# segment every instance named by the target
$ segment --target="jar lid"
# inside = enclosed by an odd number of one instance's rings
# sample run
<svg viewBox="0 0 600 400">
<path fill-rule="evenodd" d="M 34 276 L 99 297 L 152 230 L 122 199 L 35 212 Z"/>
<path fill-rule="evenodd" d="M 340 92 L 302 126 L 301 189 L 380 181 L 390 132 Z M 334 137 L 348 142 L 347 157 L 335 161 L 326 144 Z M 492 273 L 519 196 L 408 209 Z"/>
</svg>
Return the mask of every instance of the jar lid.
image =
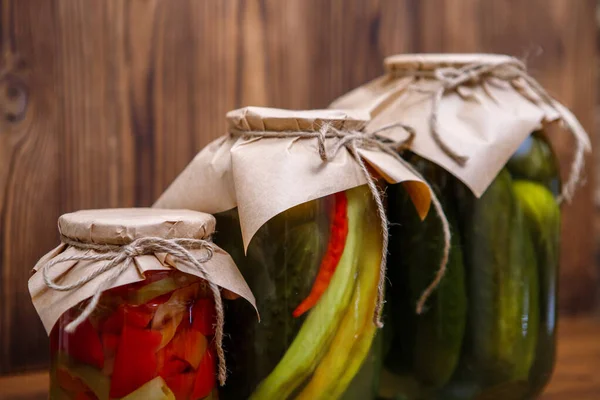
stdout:
<svg viewBox="0 0 600 400">
<path fill-rule="evenodd" d="M 384 59 L 384 63 L 386 70 L 390 71 L 401 70 L 416 70 L 427 71 L 436 69 L 442 67 L 452 67 L 459 68 L 469 64 L 480 63 L 490 64 L 503 63 L 511 63 L 517 66 L 524 68 L 524 64 L 516 58 L 508 55 L 498 54 L 459 53 L 439 54 L 434 53 L 428 54 L 420 54 L 405 54 L 390 56 Z"/>
<path fill-rule="evenodd" d="M 187 210 L 180 210 L 145 208 L 128 208 L 124 209 L 110 209 L 84 210 L 62 215 L 58 221 L 59 233 L 71 239 L 89 243 L 116 245 L 123 245 L 143 237 L 158 237 L 168 239 L 181 238 L 206 239 L 214 232 L 216 223 L 215 218 L 209 214 Z"/>
<path fill-rule="evenodd" d="M 336 110 L 332 109 L 312 110 L 302 110 L 302 111 L 260 107 L 246 107 L 228 112 L 226 116 L 228 124 L 229 130 L 248 131 L 302 131 L 307 132 L 318 131 L 324 124 L 328 124 L 337 129 L 344 130 L 359 130 L 363 128 L 370 119 L 370 115 L 367 111 L 359 110 Z"/>
</svg>

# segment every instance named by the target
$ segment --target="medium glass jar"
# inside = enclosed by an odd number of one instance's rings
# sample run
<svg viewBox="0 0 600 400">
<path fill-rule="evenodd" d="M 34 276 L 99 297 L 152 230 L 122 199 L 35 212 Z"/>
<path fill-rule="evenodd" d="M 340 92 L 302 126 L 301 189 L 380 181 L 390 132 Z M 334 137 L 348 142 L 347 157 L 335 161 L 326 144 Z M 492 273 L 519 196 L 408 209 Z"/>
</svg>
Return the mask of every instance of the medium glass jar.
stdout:
<svg viewBox="0 0 600 400">
<path fill-rule="evenodd" d="M 207 282 L 200 278 L 177 271 L 147 271 L 144 280 L 111 289 L 102 294 L 98 305 L 90 316 L 70 334 L 64 328 L 75 319 L 88 304 L 88 300 L 82 302 L 63 314 L 52 330 L 50 337 L 51 351 L 51 399 L 102 400 L 114 399 L 141 400 L 161 400 L 216 399 L 216 359 L 213 338 L 215 326 L 215 307 L 213 298 Z"/>
<path fill-rule="evenodd" d="M 257 324 L 252 310 L 240 303 L 228 304 L 226 328 L 230 335 L 228 367 L 232 368 L 228 383 L 220 393 L 222 399 L 355 399 L 366 400 L 375 398 L 380 365 L 380 347 L 373 321 L 382 245 L 381 230 L 375 204 L 367 186 L 360 186 L 299 205 L 278 215 L 263 225 L 250 243 L 245 257 L 237 212 L 233 210 L 216 215 L 219 227 L 214 241 L 231 254 L 254 293 L 262 321 Z"/>
<path fill-rule="evenodd" d="M 379 392 L 380 399 L 516 399 L 535 398 L 549 380 L 553 369 L 555 349 L 557 277 L 560 241 L 560 211 L 556 197 L 560 190 L 557 161 L 541 130 L 529 136 L 478 200 L 459 180 L 440 167 L 411 153 L 404 156 L 427 178 L 442 204 L 450 224 L 452 240 L 447 272 L 420 316 L 415 313 L 416 302 L 437 273 L 443 246 L 441 221 L 431 213 L 422 223 L 401 187 L 390 190 L 389 217 L 391 224 L 388 297 L 384 365 Z"/>
</svg>

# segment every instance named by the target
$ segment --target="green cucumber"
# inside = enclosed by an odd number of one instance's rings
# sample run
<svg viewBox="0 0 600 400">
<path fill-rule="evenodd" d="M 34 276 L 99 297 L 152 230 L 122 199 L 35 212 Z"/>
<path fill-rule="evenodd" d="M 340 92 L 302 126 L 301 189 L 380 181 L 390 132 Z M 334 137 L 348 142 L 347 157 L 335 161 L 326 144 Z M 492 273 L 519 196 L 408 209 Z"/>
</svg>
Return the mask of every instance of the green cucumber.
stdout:
<svg viewBox="0 0 600 400">
<path fill-rule="evenodd" d="M 515 196 L 509 172 L 505 168 L 498 175 L 480 199 L 471 199 L 464 238 L 464 252 L 467 271 L 469 307 L 467 350 L 472 369 L 479 376 L 482 383 L 488 385 L 516 380 L 526 379 L 535 355 L 539 321 L 539 301 L 537 267 L 533 244 L 524 213 Z"/>
<path fill-rule="evenodd" d="M 451 248 L 446 274 L 438 287 L 427 301 L 426 308 L 422 315 L 414 315 L 417 301 L 425 289 L 430 285 L 439 269 L 444 247 L 444 236 L 440 220 L 436 213 L 430 213 L 422 222 L 405 190 L 394 195 L 396 201 L 393 205 L 400 214 L 396 222 L 402 226 L 395 243 L 390 249 L 394 263 L 389 266 L 390 270 L 407 272 L 408 292 L 409 303 L 401 305 L 399 319 L 394 325 L 405 325 L 401 329 L 406 331 L 395 340 L 403 340 L 408 331 L 412 337 L 404 344 L 394 344 L 396 348 L 406 348 L 406 344 L 410 344 L 408 359 L 417 380 L 426 386 L 435 388 L 444 386 L 451 378 L 460 357 L 466 323 L 467 301 L 466 296 L 464 263 L 460 243 L 460 234 L 457 227 L 454 205 L 449 195 L 452 183 L 451 176 L 439 167 L 423 159 L 413 156 L 411 162 L 432 186 L 442 204 L 451 226 L 452 238 Z M 407 296 L 396 292 L 398 281 L 394 279 L 390 290 L 394 291 L 392 308 L 393 320 L 396 316 L 397 299 Z M 410 318 L 414 329 L 410 329 L 406 320 L 402 320 L 408 312 L 413 314 Z"/>
<path fill-rule="evenodd" d="M 516 195 L 524 211 L 527 222 L 531 229 L 535 251 L 538 261 L 538 273 L 540 284 L 540 327 L 539 331 L 536 358 L 530 374 L 530 380 L 534 391 L 539 391 L 547 382 L 551 376 L 554 364 L 556 341 L 556 321 L 557 279 L 559 260 L 560 238 L 560 211 L 559 206 L 552 193 L 544 186 L 535 182 L 520 180 L 514 182 L 513 186 Z"/>
<path fill-rule="evenodd" d="M 514 179 L 525 179 L 535 181 L 540 183 L 547 187 L 556 197 L 560 191 L 560 179 L 558 161 L 550 145 L 542 131 L 538 131 L 527 137 L 516 152 L 512 155 L 507 164 L 507 168 Z"/>
<path fill-rule="evenodd" d="M 292 317 L 293 310 L 309 295 L 329 240 L 331 198 L 327 197 L 299 205 L 278 215 L 261 227 L 250 244 L 247 257 L 244 253 L 237 212 L 233 210 L 217 215 L 217 231 L 214 241 L 231 255 L 253 291 L 261 317 L 260 324 L 256 320 L 256 314 L 246 302 L 231 302 L 227 303 L 226 342 L 228 367 L 231 371 L 227 385 L 219 390 L 222 399 L 247 399 L 261 381 L 266 378 L 277 365 L 300 330 L 307 316 Z"/>
<path fill-rule="evenodd" d="M 346 311 L 354 289 L 361 247 L 360 243 L 363 227 L 365 207 L 365 197 L 368 198 L 368 190 L 363 186 L 346 191 L 348 202 L 348 234 L 344 251 L 329 286 L 317 304 L 309 313 L 296 337 L 282 358 L 272 372 L 261 383 L 250 397 L 251 400 L 274 399 L 285 399 L 300 387 L 317 366 L 338 327 L 340 322 Z"/>
</svg>

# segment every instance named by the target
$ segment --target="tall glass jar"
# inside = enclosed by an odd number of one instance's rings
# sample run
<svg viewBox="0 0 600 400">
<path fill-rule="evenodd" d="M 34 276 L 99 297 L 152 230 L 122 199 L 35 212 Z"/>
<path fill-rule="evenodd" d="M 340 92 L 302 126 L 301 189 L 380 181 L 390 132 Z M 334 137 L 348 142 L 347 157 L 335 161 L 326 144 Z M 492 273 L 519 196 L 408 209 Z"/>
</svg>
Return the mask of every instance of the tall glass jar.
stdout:
<svg viewBox="0 0 600 400">
<path fill-rule="evenodd" d="M 375 398 L 380 361 L 379 353 L 381 346 L 375 338 L 376 328 L 372 320 L 377 292 L 382 241 L 379 221 L 372 195 L 365 185 L 299 205 L 280 214 L 266 223 L 251 241 L 245 257 L 241 238 L 237 210 L 216 214 L 219 228 L 214 241 L 231 254 L 253 290 L 261 316 L 259 325 L 253 320 L 251 310 L 240 303 L 230 305 L 227 311 L 229 316 L 227 331 L 231 333 L 229 351 L 230 380 L 220 393 L 222 399 L 355 399 L 366 400 Z"/>
<path fill-rule="evenodd" d="M 142 400 L 151 399 L 161 400 L 216 399 L 216 360 L 213 340 L 215 317 L 214 301 L 206 281 L 194 276 L 175 271 L 150 271 L 145 274 L 145 280 L 115 288 L 104 292 L 92 315 L 70 333 L 65 330 L 66 326 L 77 317 L 88 304 L 87 300 L 77 305 L 62 315 L 50 334 L 51 356 L 51 399 L 103 400 L 114 399 Z"/>
<path fill-rule="evenodd" d="M 413 154 L 404 155 L 430 183 L 444 207 L 452 233 L 452 245 L 446 274 L 420 316 L 415 313 L 417 301 L 438 270 L 443 247 L 442 227 L 435 215 L 430 215 L 421 223 L 401 187 L 391 191 L 389 203 L 391 230 L 388 301 L 387 315 L 390 321 L 387 328 L 388 343 L 379 395 L 383 399 L 516 399 L 535 398 L 542 390 L 552 374 L 555 350 L 557 277 L 560 241 L 560 212 L 556 197 L 560 189 L 557 161 L 542 131 L 529 136 L 479 199 L 475 198 L 463 184 L 440 167 Z"/>
</svg>

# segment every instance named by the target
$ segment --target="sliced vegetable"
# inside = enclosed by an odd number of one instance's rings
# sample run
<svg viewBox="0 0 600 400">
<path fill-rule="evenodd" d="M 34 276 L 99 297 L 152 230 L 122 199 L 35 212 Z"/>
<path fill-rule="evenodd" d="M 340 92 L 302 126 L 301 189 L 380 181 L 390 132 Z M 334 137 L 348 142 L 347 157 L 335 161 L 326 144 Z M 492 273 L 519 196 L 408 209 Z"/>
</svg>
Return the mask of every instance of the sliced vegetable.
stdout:
<svg viewBox="0 0 600 400">
<path fill-rule="evenodd" d="M 187 274 L 174 272 L 170 272 L 167 276 L 159 280 L 154 281 L 143 286 L 137 290 L 131 291 L 127 299 L 127 302 L 133 305 L 142 305 L 158 297 L 171 292 L 177 289 L 199 281 L 200 278 Z"/>
<path fill-rule="evenodd" d="M 286 398 L 301 385 L 304 381 L 316 368 L 330 341 L 336 332 L 349 304 L 355 284 L 355 277 L 359 262 L 359 240 L 361 240 L 365 223 L 364 218 L 365 200 L 370 198 L 366 186 L 361 186 L 356 188 L 346 191 L 348 202 L 348 216 L 349 232 L 343 254 L 339 264 L 327 289 L 320 300 L 307 317 L 294 340 L 273 371 L 261 383 L 250 398 L 254 400 L 282 398 Z"/>
<path fill-rule="evenodd" d="M 359 256 L 358 278 L 352 299 L 327 352 L 319 364 L 310 380 L 296 399 L 337 399 L 342 395 L 362 365 L 371 347 L 376 331 L 376 327 L 372 320 L 377 296 L 382 246 L 382 241 L 376 214 L 372 212 L 362 217 L 366 222 L 362 230 L 361 247 L 362 251 Z M 369 204 L 368 211 L 375 210 L 375 204 Z"/>
<path fill-rule="evenodd" d="M 195 330 L 189 329 L 184 329 L 177 333 L 170 343 L 165 348 L 165 353 L 168 360 L 174 358 L 184 360 L 191 365 L 192 369 L 197 369 L 203 358 L 208 344 L 206 337 L 201 333 Z"/>
<path fill-rule="evenodd" d="M 152 329 L 156 330 L 159 329 L 179 314 L 187 311 L 192 302 L 197 299 L 201 290 L 201 281 L 188 286 L 175 290 L 170 297 L 169 300 L 162 304 L 157 308 L 152 321 Z"/>
<path fill-rule="evenodd" d="M 101 341 L 99 336 L 89 320 L 82 322 L 73 333 L 61 332 L 61 340 L 64 347 L 61 346 L 71 358 L 81 363 L 91 365 L 102 370 L 104 363 L 104 355 Z"/>
<path fill-rule="evenodd" d="M 100 400 L 108 400 L 109 398 L 110 381 L 108 377 L 103 374 L 98 369 L 85 365 L 78 364 L 68 365 L 68 371 L 72 376 L 81 380 L 95 395 Z"/>
<path fill-rule="evenodd" d="M 172 391 L 169 388 L 164 380 L 160 377 L 156 377 L 121 399 L 122 400 L 176 400 L 176 398 Z"/>
<path fill-rule="evenodd" d="M 334 213 L 333 217 L 331 221 L 329 243 L 325 254 L 321 262 L 320 267 L 311 291 L 307 298 L 294 310 L 293 316 L 297 318 L 316 305 L 319 300 L 329 285 L 342 256 L 345 246 L 348 233 L 348 217 L 347 215 L 348 201 L 344 192 L 339 192 L 334 195 L 335 200 Z"/>
<path fill-rule="evenodd" d="M 172 340 L 176 333 L 178 328 L 183 320 L 185 312 L 176 312 L 171 319 L 165 321 L 163 325 L 153 330 L 156 330 L 160 332 L 162 336 L 162 340 L 159 346 L 159 350 L 163 348 Z"/>
<path fill-rule="evenodd" d="M 200 332 L 206 336 L 214 336 L 216 320 L 214 299 L 211 297 L 206 298 L 201 298 L 196 301 L 192 309 L 192 328 Z"/>
<path fill-rule="evenodd" d="M 174 394 L 177 399 L 189 399 L 191 395 L 194 388 L 196 377 L 196 372 L 192 371 L 193 372 L 183 373 L 164 378 L 165 382 Z"/>
<path fill-rule="evenodd" d="M 89 390 L 88 386 L 80 379 L 72 376 L 70 372 L 66 368 L 59 366 L 56 370 L 55 374 L 58 385 L 66 392 L 71 393 L 85 392 Z"/>
<path fill-rule="evenodd" d="M 122 333 L 122 337 L 117 351 L 110 389 L 110 393 L 111 397 L 122 397 L 132 392 L 145 383 L 157 376 L 157 361 L 156 352 L 162 340 L 162 335 L 158 332 L 150 330 L 144 330 L 127 325 L 124 325 Z"/>
<path fill-rule="evenodd" d="M 189 364 L 185 361 L 177 359 L 173 359 L 173 358 L 161 361 L 159 356 L 158 366 L 159 364 L 158 374 L 165 379 L 182 373 L 187 369 Z"/>
<path fill-rule="evenodd" d="M 216 357 L 214 353 L 214 348 L 211 346 L 205 353 L 197 369 L 192 396 L 193 399 L 200 399 L 210 395 L 216 384 L 216 371 L 215 369 Z"/>
<path fill-rule="evenodd" d="M 122 305 L 117 308 L 117 310 L 104 321 L 101 326 L 101 330 L 106 333 L 120 334 L 124 324 L 138 328 L 146 328 L 154 316 L 148 308 L 128 305 Z"/>
</svg>

